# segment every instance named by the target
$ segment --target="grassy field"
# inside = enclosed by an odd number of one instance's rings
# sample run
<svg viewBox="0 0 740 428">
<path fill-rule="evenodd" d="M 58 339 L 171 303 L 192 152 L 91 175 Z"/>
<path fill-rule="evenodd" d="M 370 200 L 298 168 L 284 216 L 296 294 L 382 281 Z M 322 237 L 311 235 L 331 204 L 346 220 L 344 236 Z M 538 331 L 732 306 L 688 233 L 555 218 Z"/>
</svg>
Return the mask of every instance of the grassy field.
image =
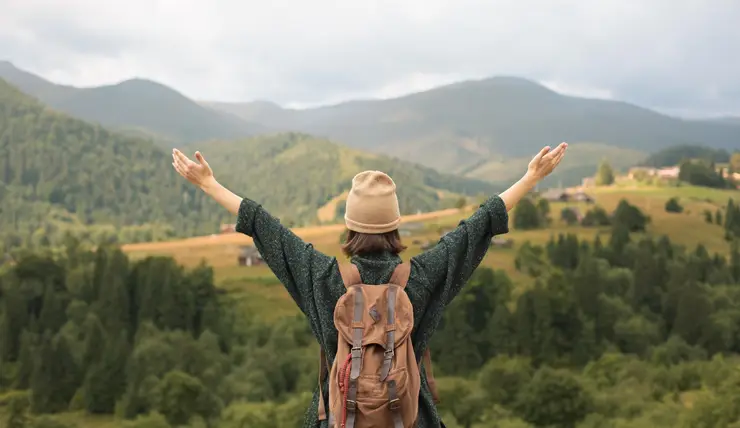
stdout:
<svg viewBox="0 0 740 428">
<path fill-rule="evenodd" d="M 204 262 L 214 267 L 218 285 L 229 292 L 242 303 L 246 311 L 253 311 L 270 318 L 294 314 L 297 310 L 284 289 L 266 266 L 240 267 L 237 263 L 238 247 L 251 244 L 251 238 L 239 234 L 226 234 L 192 238 L 178 241 L 127 245 L 123 248 L 133 259 L 152 255 L 169 255 L 188 268 Z M 586 190 L 595 198 L 597 204 L 611 212 L 623 198 L 642 209 L 652 220 L 647 233 L 654 236 L 668 235 L 673 242 L 690 247 L 703 243 L 710 252 L 727 252 L 728 244 L 723 240 L 723 227 L 705 222 L 704 211 L 708 209 L 713 212 L 725 205 L 729 197 L 740 201 L 740 192 L 691 187 L 652 187 L 632 185 L 621 185 Z M 546 229 L 527 231 L 512 230 L 505 236 L 515 241 L 512 249 L 492 248 L 481 265 L 505 270 L 521 290 L 532 283 L 532 279 L 515 271 L 514 260 L 517 248 L 527 240 L 540 245 L 560 233 L 573 233 L 582 238 L 592 240 L 599 233 L 608 238 L 609 228 L 588 228 L 566 225 L 560 221 L 560 211 L 566 206 L 578 206 L 583 213 L 589 207 L 585 204 L 552 203 L 551 208 L 552 225 Z M 411 241 L 438 240 L 440 228 L 453 227 L 472 213 L 472 207 L 462 211 L 453 209 L 405 217 L 403 222 L 423 222 L 426 228 L 405 239 L 410 248 L 402 257 L 407 259 L 421 252 L 420 246 Z M 310 242 L 320 251 L 345 260 L 339 251 L 339 236 L 343 229 L 342 224 L 294 229 L 297 235 Z M 677 197 L 684 208 L 684 212 L 679 214 L 665 212 L 664 205 L 672 197 Z"/>
</svg>

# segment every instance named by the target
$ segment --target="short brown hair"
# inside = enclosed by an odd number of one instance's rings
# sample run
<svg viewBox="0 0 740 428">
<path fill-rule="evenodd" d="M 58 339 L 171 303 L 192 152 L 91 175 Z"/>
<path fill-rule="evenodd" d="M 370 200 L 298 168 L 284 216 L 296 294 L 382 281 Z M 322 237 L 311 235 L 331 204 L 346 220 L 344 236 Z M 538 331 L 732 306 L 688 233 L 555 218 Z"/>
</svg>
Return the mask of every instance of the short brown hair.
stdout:
<svg viewBox="0 0 740 428">
<path fill-rule="evenodd" d="M 369 234 L 357 232 L 350 230 L 346 231 L 347 237 L 346 241 L 342 246 L 342 250 L 345 255 L 349 257 L 361 254 L 388 251 L 398 255 L 408 247 L 403 245 L 398 229 L 381 234 Z"/>
</svg>

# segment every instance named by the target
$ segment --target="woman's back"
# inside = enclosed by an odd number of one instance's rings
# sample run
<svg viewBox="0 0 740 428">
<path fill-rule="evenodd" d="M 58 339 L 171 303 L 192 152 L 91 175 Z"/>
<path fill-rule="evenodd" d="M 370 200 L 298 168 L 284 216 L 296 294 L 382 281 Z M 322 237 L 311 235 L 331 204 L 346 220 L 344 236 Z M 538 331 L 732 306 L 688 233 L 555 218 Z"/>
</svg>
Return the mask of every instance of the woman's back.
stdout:
<svg viewBox="0 0 740 428">
<path fill-rule="evenodd" d="M 237 216 L 236 230 L 252 237 L 263 258 L 308 319 L 312 330 L 330 362 L 347 355 L 337 356 L 338 333 L 334 323 L 334 310 L 345 289 L 337 259 L 319 252 L 282 225 L 256 202 L 236 195 L 217 182 L 208 164 L 200 153 L 196 152 L 197 164 L 178 151 L 173 149 L 173 166 L 184 177 L 202 189 L 224 207 Z M 444 309 L 458 293 L 486 254 L 493 236 L 508 232 L 508 211 L 561 161 L 567 146 L 564 142 L 553 151 L 547 146 L 533 158 L 524 177 L 500 195 L 490 198 L 470 217 L 441 239 L 436 246 L 411 258 L 408 282 L 404 290 L 412 304 L 414 321 L 411 337 L 415 358 L 419 361 L 440 321 Z M 355 176 L 346 204 L 345 223 L 349 231 L 349 242 L 342 248 L 358 269 L 362 282 L 370 285 L 387 283 L 401 259 L 399 253 L 404 249 L 397 230 L 401 220 L 395 184 L 387 175 L 377 171 L 366 171 Z M 441 423 L 423 371 L 420 388 L 417 428 L 438 427 Z M 304 422 L 304 427 L 327 427 L 327 420 L 318 421 L 318 387 Z M 322 399 L 326 407 L 329 392 L 324 383 Z M 353 400 L 345 400 L 347 406 Z"/>
</svg>

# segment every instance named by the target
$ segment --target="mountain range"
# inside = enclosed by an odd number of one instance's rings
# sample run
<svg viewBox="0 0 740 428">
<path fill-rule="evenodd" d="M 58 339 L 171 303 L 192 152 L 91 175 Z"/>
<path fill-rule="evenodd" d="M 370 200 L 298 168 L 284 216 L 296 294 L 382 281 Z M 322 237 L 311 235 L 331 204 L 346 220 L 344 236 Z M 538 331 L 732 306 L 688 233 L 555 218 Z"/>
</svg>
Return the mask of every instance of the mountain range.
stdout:
<svg viewBox="0 0 740 428">
<path fill-rule="evenodd" d="M 512 77 L 495 77 L 487 79 L 463 82 L 389 100 L 353 101 L 330 106 L 301 110 L 284 109 L 268 102 L 242 103 L 207 102 L 203 104 L 274 129 L 285 130 L 295 129 L 337 140 L 358 148 L 386 153 L 446 171 L 478 178 L 511 180 L 518 174 L 531 156 L 542 146 L 567 141 L 571 144 L 571 156 L 559 172 L 562 176 L 573 169 L 591 175 L 601 159 L 606 158 L 616 163 L 619 168 L 632 165 L 648 153 L 678 144 L 700 144 L 718 148 L 731 148 L 740 146 L 740 123 L 678 119 L 623 102 L 581 98 L 562 95 L 529 80 Z"/>
<path fill-rule="evenodd" d="M 5 247 L 57 244 L 67 231 L 86 231 L 106 224 L 107 234 L 89 236 L 95 242 L 112 239 L 122 241 L 152 240 L 214 233 L 222 221 L 232 222 L 233 218 L 175 172 L 171 165 L 171 153 L 148 139 L 127 135 L 72 117 L 47 106 L 0 79 L 0 235 L 0 255 Z M 403 213 L 434 210 L 454 205 L 462 196 L 477 197 L 498 190 L 490 183 L 441 173 L 431 169 L 381 155 L 366 153 L 304 134 L 284 133 L 258 137 L 213 142 L 203 149 L 219 180 L 239 194 L 257 201 L 288 224 L 316 224 L 319 220 L 319 210 L 338 198 L 349 189 L 353 175 L 364 169 L 380 169 L 392 175 L 399 187 L 399 198 Z M 335 222 L 339 213 L 335 207 L 323 220 Z"/>
<path fill-rule="evenodd" d="M 299 110 L 284 108 L 268 101 L 241 103 L 196 102 L 159 83 L 139 79 L 93 88 L 77 88 L 54 84 L 5 62 L 0 64 L 0 76 L 51 107 L 82 119 L 151 137 L 168 147 L 180 143 L 197 143 L 203 149 L 209 140 L 233 139 L 251 135 L 284 132 L 297 132 L 324 138 L 365 151 L 388 155 L 460 176 L 496 182 L 517 179 L 532 155 L 543 146 L 569 141 L 570 154 L 549 181 L 569 185 L 594 172 L 600 160 L 607 159 L 619 170 L 644 160 L 649 153 L 672 146 L 688 144 L 730 149 L 740 146 L 740 123 L 735 120 L 688 120 L 676 118 L 623 102 L 565 96 L 532 81 L 515 77 L 498 77 L 458 83 L 392 99 L 351 101 L 329 106 Z"/>
</svg>

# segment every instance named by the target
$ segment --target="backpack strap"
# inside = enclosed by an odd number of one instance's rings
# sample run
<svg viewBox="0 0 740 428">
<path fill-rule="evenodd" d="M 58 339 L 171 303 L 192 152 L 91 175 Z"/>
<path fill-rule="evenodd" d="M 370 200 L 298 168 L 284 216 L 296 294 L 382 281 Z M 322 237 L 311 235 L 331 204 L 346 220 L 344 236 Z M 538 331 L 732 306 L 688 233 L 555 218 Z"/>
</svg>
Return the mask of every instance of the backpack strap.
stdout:
<svg viewBox="0 0 740 428">
<path fill-rule="evenodd" d="M 380 379 L 381 381 L 385 381 L 389 373 L 394 355 L 395 343 L 395 311 L 397 291 L 399 286 L 391 284 L 388 289 L 388 305 L 387 324 L 386 328 L 387 334 L 387 339 L 384 354 L 384 358 L 381 370 Z"/>
<path fill-rule="evenodd" d="M 348 289 L 354 287 L 356 291 L 353 293 L 354 303 L 354 309 L 352 327 L 353 332 L 352 337 L 351 360 L 351 365 L 348 390 L 346 404 L 347 416 L 345 428 L 354 428 L 357 406 L 356 402 L 357 394 L 357 381 L 360 375 L 362 356 L 362 342 L 364 330 L 363 319 L 364 297 L 361 289 L 356 285 L 350 285 Z M 354 269 L 354 278 L 351 276 L 345 280 L 345 284 L 350 284 L 352 279 L 356 280 L 361 283 L 359 271 L 355 265 L 351 265 Z"/>
<path fill-rule="evenodd" d="M 388 297 L 387 340 L 383 363 L 381 370 L 380 380 L 385 381 L 390 371 L 395 350 L 395 319 L 396 299 L 399 288 L 402 289 L 406 288 L 410 273 L 410 263 L 401 263 L 396 268 L 391 276 Z M 403 422 L 401 414 L 397 388 L 395 380 L 388 381 L 388 389 L 389 407 L 393 416 L 394 428 L 403 428 Z"/>
<path fill-rule="evenodd" d="M 352 285 L 357 285 L 363 283 L 357 266 L 352 263 L 344 263 L 339 265 L 339 271 L 345 286 L 348 290 Z"/>
<path fill-rule="evenodd" d="M 430 350 L 427 348 L 423 355 L 423 364 L 427 380 L 427 383 L 435 403 L 436 404 L 440 403 L 440 399 L 433 373 Z"/>
<path fill-rule="evenodd" d="M 410 275 L 411 267 L 410 263 L 406 262 L 397 265 L 389 281 L 389 283 L 397 285 L 404 289 L 406 286 Z"/>
<path fill-rule="evenodd" d="M 403 422 L 400 410 L 400 404 L 398 396 L 396 384 L 395 380 L 388 381 L 389 407 L 392 413 L 394 422 L 394 428 L 404 428 Z"/>
<path fill-rule="evenodd" d="M 323 382 L 325 378 L 325 374 L 328 374 L 328 365 L 326 357 L 323 348 L 320 348 L 320 365 L 318 378 L 319 392 L 318 415 L 318 420 L 322 421 L 327 419 L 327 417 L 323 394 L 322 387 Z"/>
<path fill-rule="evenodd" d="M 387 325 L 386 329 L 387 333 L 387 339 L 385 348 L 383 364 L 381 369 L 380 380 L 384 382 L 389 373 L 394 355 L 395 343 L 395 310 L 397 293 L 399 286 L 402 290 L 406 286 L 410 272 L 410 264 L 406 263 L 401 263 L 395 269 L 389 281 L 390 285 L 388 291 L 388 304 Z"/>
<path fill-rule="evenodd" d="M 397 291 L 399 287 L 402 289 L 406 286 L 410 272 L 410 264 L 406 263 L 401 263 L 395 269 L 389 281 L 390 285 L 388 291 L 388 304 L 387 325 L 386 329 L 387 333 L 387 339 L 385 348 L 383 364 L 381 369 L 380 380 L 384 382 L 389 373 L 394 355 L 395 343 L 395 311 Z"/>
</svg>

